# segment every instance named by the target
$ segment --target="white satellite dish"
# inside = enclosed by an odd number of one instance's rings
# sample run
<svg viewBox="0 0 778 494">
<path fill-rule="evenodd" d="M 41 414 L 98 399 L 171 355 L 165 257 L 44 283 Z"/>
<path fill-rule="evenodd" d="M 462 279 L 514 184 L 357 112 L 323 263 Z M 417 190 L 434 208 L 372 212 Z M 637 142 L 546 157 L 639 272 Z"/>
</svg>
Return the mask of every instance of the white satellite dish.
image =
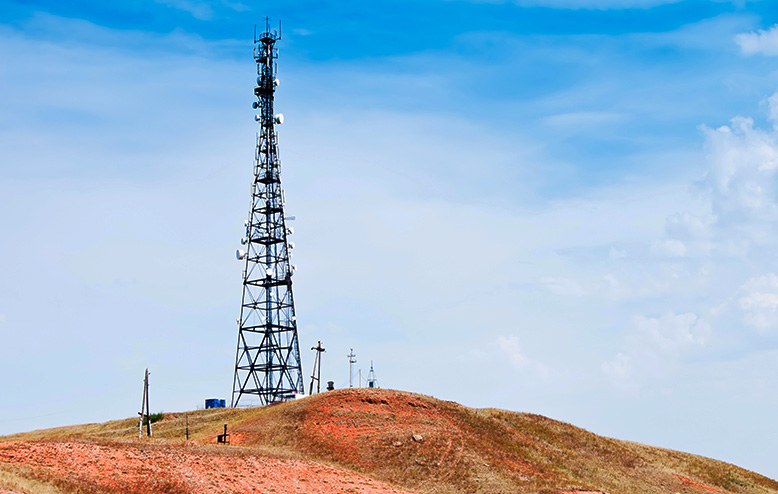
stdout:
<svg viewBox="0 0 778 494">
<path fill-rule="evenodd" d="M 249 221 L 248 220 L 244 220 L 244 227 L 248 227 L 249 223 Z"/>
<path fill-rule="evenodd" d="M 268 268 L 267 270 L 266 268 L 266 275 L 269 277 L 273 276 L 272 275 L 272 270 Z"/>
<path fill-rule="evenodd" d="M 255 121 L 259 122 L 261 120 L 261 116 L 257 114 L 256 116 L 255 114 Z"/>
<path fill-rule="evenodd" d="M 246 245 L 248 241 L 248 239 L 244 237 L 245 238 L 241 238 L 241 243 L 242 245 Z"/>
<path fill-rule="evenodd" d="M 284 122 L 284 115 L 281 113 L 275 115 L 275 123 L 278 124 L 283 124 Z"/>
<path fill-rule="evenodd" d="M 240 260 L 244 259 L 246 255 L 246 251 L 245 251 L 241 249 L 237 249 L 236 253 L 236 257 L 239 261 Z"/>
<path fill-rule="evenodd" d="M 279 86 L 280 85 L 280 81 L 277 77 L 275 80 L 274 78 L 274 84 L 275 86 Z"/>
</svg>

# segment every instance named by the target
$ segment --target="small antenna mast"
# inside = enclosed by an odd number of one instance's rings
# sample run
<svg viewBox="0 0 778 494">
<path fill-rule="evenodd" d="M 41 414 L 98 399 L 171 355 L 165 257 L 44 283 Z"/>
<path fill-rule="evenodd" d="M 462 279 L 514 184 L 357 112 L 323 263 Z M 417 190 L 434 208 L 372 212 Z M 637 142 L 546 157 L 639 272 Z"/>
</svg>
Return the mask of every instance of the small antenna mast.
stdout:
<svg viewBox="0 0 778 494">
<path fill-rule="evenodd" d="M 377 388 L 377 379 L 376 379 L 374 370 L 373 365 L 373 361 L 371 361 L 370 371 L 369 372 L 367 381 L 368 383 L 368 387 L 371 388 Z"/>
<path fill-rule="evenodd" d="M 357 356 L 353 353 L 353 349 L 350 349 L 350 354 L 346 356 L 349 358 L 349 387 L 353 389 L 353 365 L 357 362 L 355 357 Z"/>
</svg>

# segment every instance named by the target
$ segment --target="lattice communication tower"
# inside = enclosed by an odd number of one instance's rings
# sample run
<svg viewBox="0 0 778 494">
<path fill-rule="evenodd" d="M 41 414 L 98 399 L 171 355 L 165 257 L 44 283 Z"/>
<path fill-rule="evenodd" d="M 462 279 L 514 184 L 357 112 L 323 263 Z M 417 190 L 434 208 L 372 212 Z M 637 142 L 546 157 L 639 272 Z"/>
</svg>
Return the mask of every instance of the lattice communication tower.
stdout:
<svg viewBox="0 0 778 494">
<path fill-rule="evenodd" d="M 274 114 L 274 92 L 278 85 L 276 61 L 278 54 L 275 44 L 280 38 L 280 32 L 271 30 L 270 21 L 266 18 L 266 28 L 259 38 L 254 37 L 254 55 L 257 65 L 257 85 L 253 91 L 257 99 L 252 106 L 260 111 L 255 118 L 260 126 L 257 136 L 249 218 L 245 223 L 247 233 L 241 241 L 244 247 L 237 252 L 238 259 L 246 261 L 243 276 L 243 289 L 231 407 L 236 407 L 244 399 L 244 404 L 256 396 L 262 405 L 285 400 L 303 392 L 303 381 L 292 287 L 292 276 L 294 268 L 290 263 L 290 250 L 295 245 L 286 238 L 293 230 L 287 227 L 284 212 L 284 195 L 280 179 L 280 166 L 275 125 L 283 123 L 283 114 Z"/>
</svg>

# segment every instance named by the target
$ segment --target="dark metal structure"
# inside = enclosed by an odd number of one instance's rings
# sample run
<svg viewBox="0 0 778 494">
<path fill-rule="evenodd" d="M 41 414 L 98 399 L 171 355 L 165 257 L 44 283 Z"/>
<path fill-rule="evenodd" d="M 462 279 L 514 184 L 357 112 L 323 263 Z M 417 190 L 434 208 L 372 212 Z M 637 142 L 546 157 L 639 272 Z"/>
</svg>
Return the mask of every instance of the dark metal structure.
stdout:
<svg viewBox="0 0 778 494">
<path fill-rule="evenodd" d="M 303 392 L 303 380 L 292 286 L 293 267 L 290 263 L 290 250 L 295 245 L 286 238 L 293 230 L 287 227 L 284 212 L 284 195 L 281 184 L 276 130 L 274 125 L 283 123 L 283 115 L 274 113 L 274 94 L 278 84 L 276 61 L 278 54 L 275 44 L 280 38 L 280 33 L 271 29 L 270 22 L 267 18 L 265 32 L 254 39 L 254 55 L 257 65 L 258 78 L 254 92 L 257 101 L 252 106 L 259 111 L 255 118 L 260 127 L 257 137 L 249 217 L 245 223 L 247 233 L 241 241 L 244 247 L 237 252 L 238 259 L 244 260 L 243 289 L 231 406 L 259 404 L 263 405 L 285 400 Z"/>
</svg>

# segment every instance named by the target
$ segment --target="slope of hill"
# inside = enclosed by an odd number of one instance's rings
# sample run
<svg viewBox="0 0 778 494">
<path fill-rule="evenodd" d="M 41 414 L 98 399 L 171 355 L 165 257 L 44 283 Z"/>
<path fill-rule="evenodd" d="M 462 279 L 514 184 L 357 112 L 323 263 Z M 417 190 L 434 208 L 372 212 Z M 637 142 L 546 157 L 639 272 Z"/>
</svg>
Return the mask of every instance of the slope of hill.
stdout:
<svg viewBox="0 0 778 494">
<path fill-rule="evenodd" d="M 610 493 L 778 493 L 778 482 L 734 466 L 699 456 L 598 436 L 585 430 L 537 415 L 490 409 L 475 409 L 417 394 L 388 390 L 353 389 L 330 392 L 279 405 L 250 409 L 205 410 L 188 413 L 192 441 L 184 441 L 184 413 L 167 414 L 155 427 L 154 439 L 137 440 L 137 419 L 45 430 L 0 438 L 0 486 L 23 492 L 201 492 L 207 487 L 210 492 L 370 492 L 470 493 L 602 491 Z M 229 424 L 232 442 L 230 446 L 212 444 L 225 423 Z"/>
</svg>

